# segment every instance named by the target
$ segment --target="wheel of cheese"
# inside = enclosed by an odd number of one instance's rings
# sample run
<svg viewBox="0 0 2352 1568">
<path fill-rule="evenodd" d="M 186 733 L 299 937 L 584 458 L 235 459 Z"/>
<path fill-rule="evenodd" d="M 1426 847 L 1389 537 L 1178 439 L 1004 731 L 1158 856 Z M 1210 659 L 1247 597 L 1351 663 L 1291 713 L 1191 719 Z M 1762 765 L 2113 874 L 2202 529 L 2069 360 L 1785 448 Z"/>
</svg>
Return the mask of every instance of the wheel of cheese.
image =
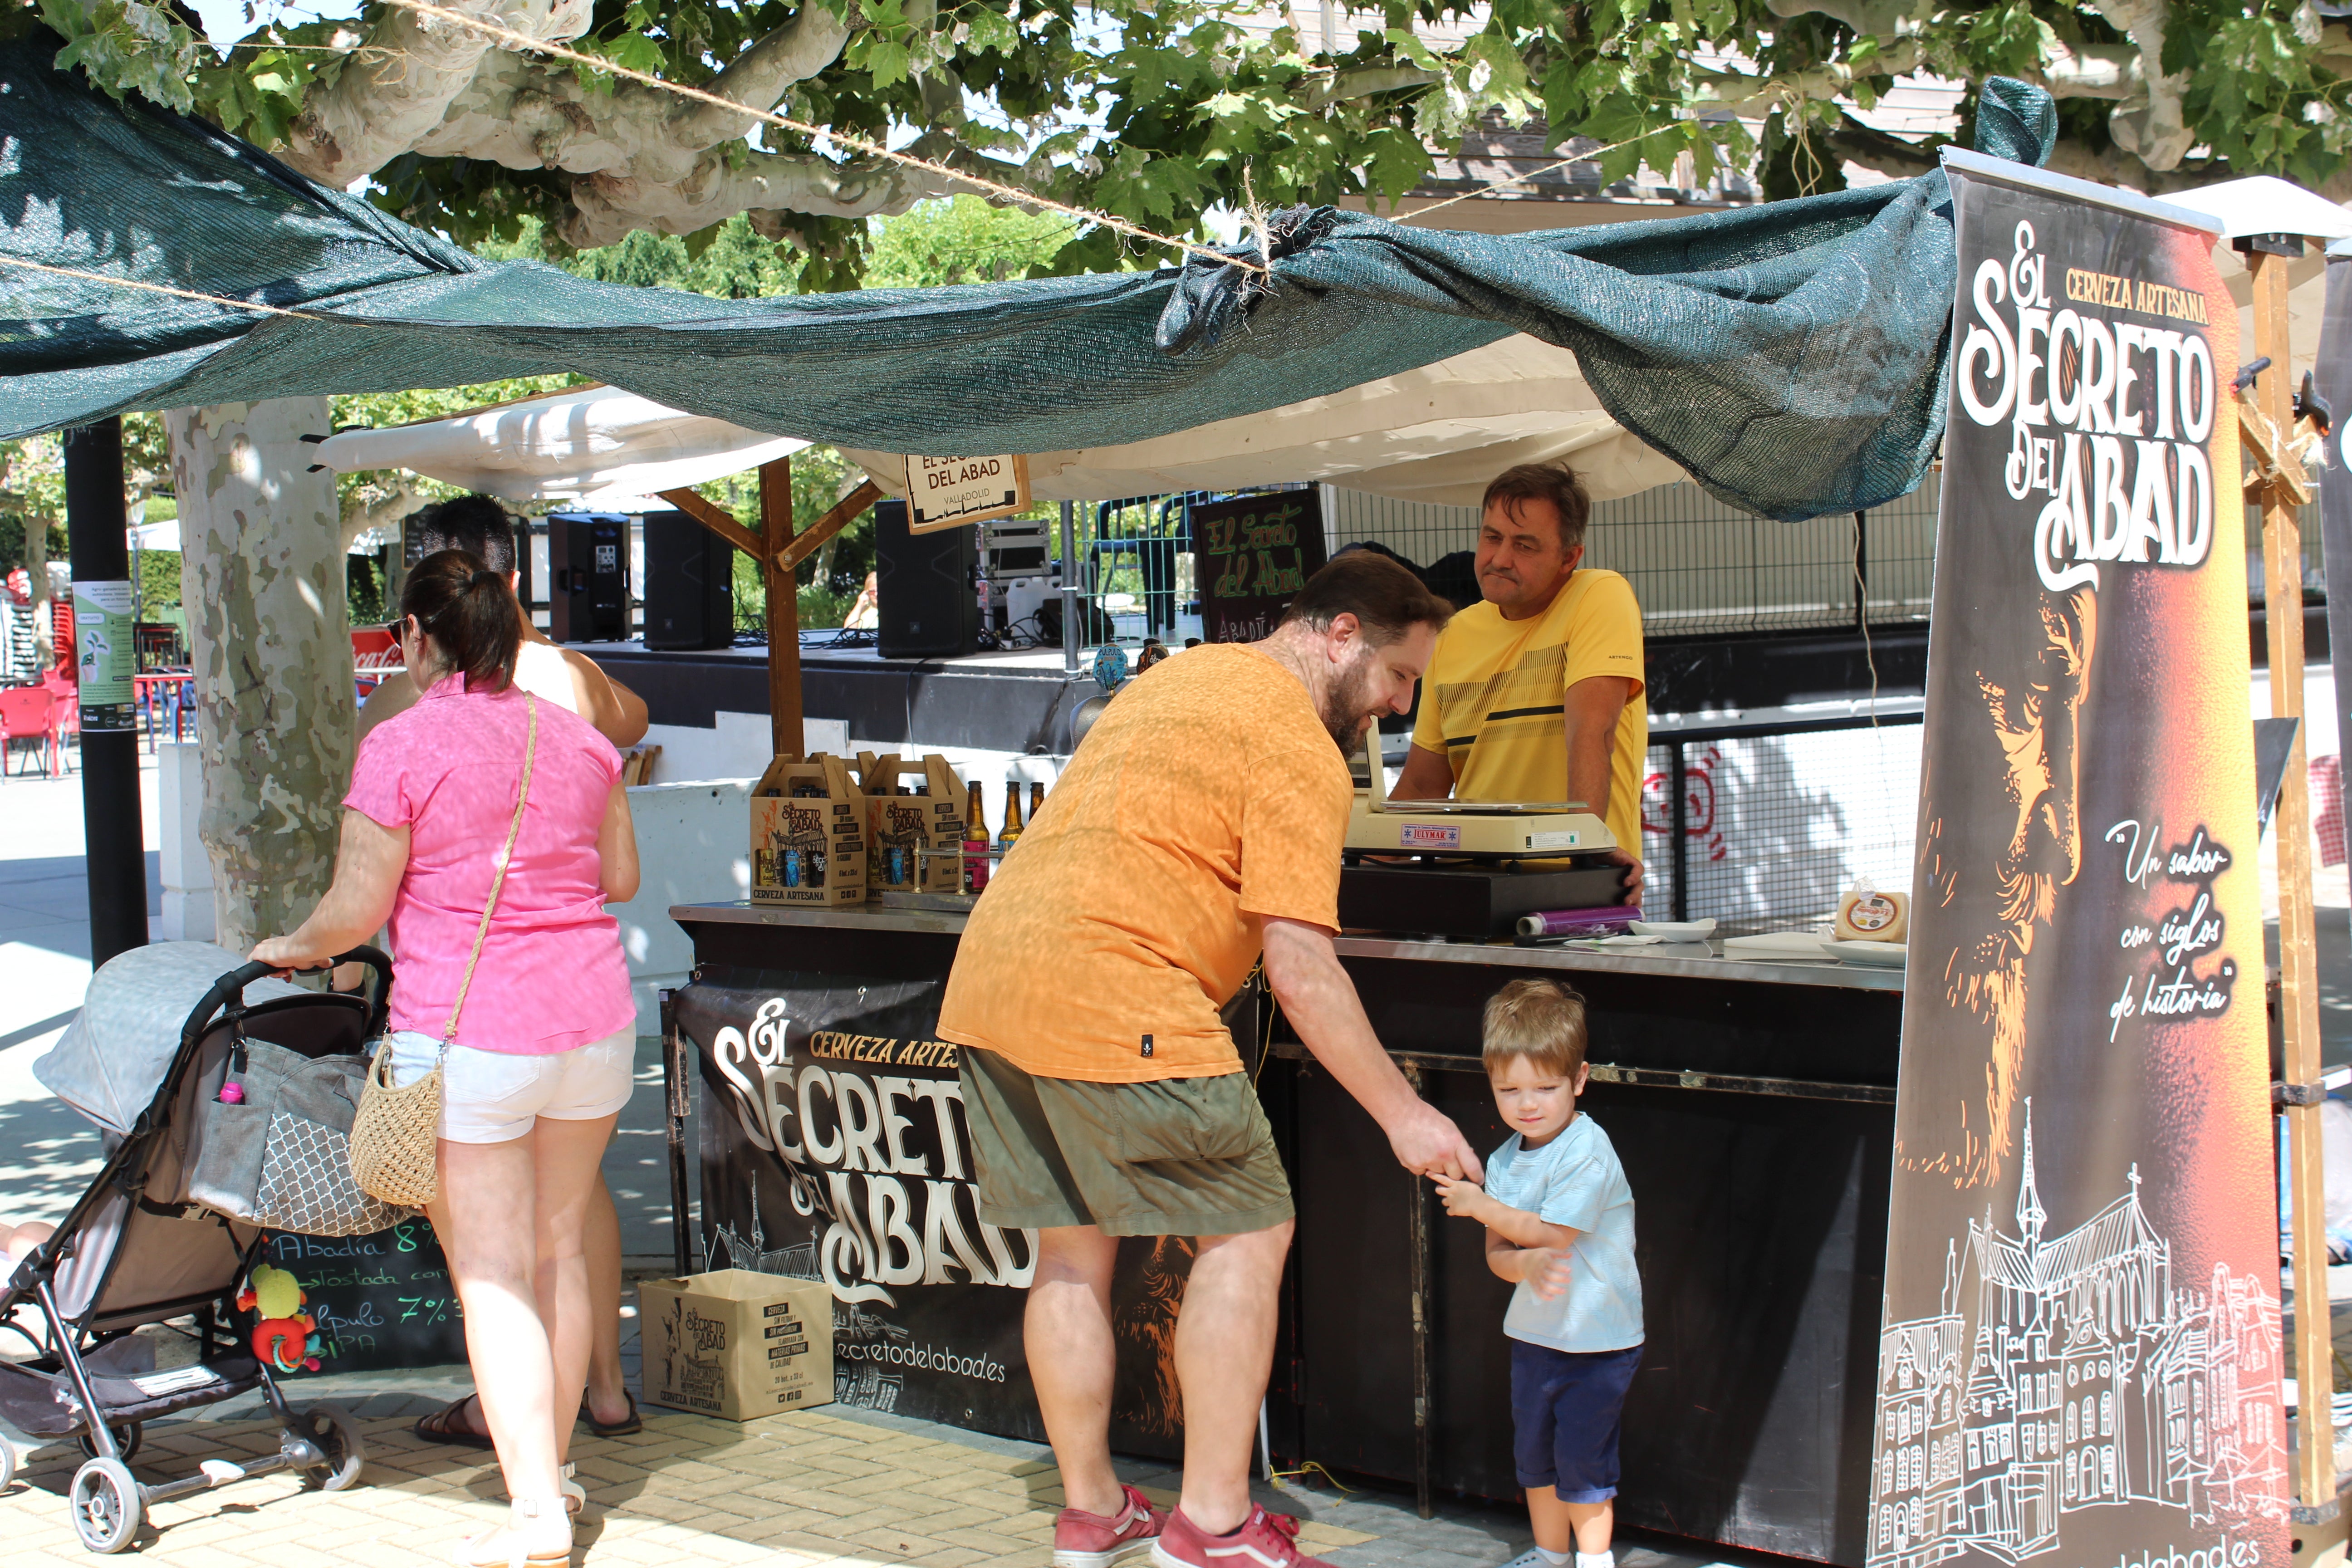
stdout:
<svg viewBox="0 0 2352 1568">
<path fill-rule="evenodd" d="M 1903 892 L 1850 889 L 1840 900 L 1835 921 L 1835 936 L 1842 941 L 1899 942 L 1905 941 L 1907 933 L 1908 896 Z"/>
</svg>

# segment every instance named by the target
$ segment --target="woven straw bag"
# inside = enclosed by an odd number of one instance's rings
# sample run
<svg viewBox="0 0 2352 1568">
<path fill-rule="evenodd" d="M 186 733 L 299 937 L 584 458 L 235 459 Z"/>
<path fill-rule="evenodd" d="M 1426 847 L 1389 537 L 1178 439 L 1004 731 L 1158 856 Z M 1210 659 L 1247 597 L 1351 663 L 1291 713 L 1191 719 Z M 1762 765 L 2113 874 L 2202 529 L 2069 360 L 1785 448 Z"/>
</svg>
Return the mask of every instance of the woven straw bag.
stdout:
<svg viewBox="0 0 2352 1568">
<path fill-rule="evenodd" d="M 435 1068 L 409 1086 L 395 1089 L 389 1081 L 392 1053 L 388 1038 L 376 1051 L 368 1068 L 350 1136 L 350 1165 L 359 1186 L 366 1194 L 386 1204 L 421 1207 L 438 1196 L 437 1135 L 442 1102 L 442 1065 L 452 1043 L 520 832 L 534 761 L 537 728 L 537 699 L 526 692 L 529 726 L 518 800 L 457 998 L 444 1030 Z"/>
</svg>

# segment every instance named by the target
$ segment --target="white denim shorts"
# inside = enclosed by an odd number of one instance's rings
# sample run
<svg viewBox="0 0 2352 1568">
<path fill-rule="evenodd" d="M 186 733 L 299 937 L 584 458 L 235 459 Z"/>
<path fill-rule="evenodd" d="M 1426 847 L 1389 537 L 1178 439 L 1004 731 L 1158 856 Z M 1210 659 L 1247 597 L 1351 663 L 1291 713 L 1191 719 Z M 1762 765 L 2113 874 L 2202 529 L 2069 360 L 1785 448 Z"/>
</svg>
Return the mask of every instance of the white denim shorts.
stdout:
<svg viewBox="0 0 2352 1568">
<path fill-rule="evenodd" d="M 452 1043 L 443 1062 L 440 1138 L 452 1142 L 488 1145 L 527 1136 L 537 1118 L 587 1121 L 615 1114 L 628 1102 L 634 1086 L 635 1021 L 611 1036 L 568 1051 L 540 1055 L 490 1051 Z M 397 1089 L 425 1077 L 440 1056 L 440 1041 L 415 1031 L 389 1035 L 384 1048 L 392 1053 L 391 1082 Z"/>
</svg>

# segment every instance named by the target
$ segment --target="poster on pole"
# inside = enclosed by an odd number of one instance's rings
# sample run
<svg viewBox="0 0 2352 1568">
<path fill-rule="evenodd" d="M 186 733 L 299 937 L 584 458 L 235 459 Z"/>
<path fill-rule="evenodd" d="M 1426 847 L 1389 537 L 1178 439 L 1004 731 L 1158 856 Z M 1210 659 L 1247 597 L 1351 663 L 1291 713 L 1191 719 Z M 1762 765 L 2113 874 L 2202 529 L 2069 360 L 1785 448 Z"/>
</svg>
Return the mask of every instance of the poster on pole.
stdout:
<svg viewBox="0 0 2352 1568">
<path fill-rule="evenodd" d="M 129 580 L 77 580 L 72 585 L 80 729 L 86 731 L 135 730 L 134 677 L 135 673 L 134 595 Z"/>
<path fill-rule="evenodd" d="M 1309 487 L 1190 506 L 1187 513 L 1194 553 L 1194 574 L 1206 642 L 1257 641 L 1272 634 L 1293 597 L 1327 561 L 1319 488 Z"/>
<path fill-rule="evenodd" d="M 1958 282 L 1927 676 L 1927 709 L 1871 1483 L 1869 1568 L 1996 1563 L 2069 1568 L 2241 1568 L 2287 1558 L 2288 1486 L 2252 740 L 2241 462 L 2229 385 L 2238 364 L 2237 312 L 2219 278 L 2202 219 L 2105 188 L 1950 151 Z"/>
<path fill-rule="evenodd" d="M 958 1076 L 961 1047 L 935 1037 L 944 978 L 916 980 L 706 965 L 677 998 L 677 1025 L 699 1052 L 702 1269 L 740 1268 L 827 1284 L 834 1299 L 835 1401 L 1036 1442 L 1045 1438 L 1024 1352 L 1023 1314 L 1037 1257 L 1035 1232 L 982 1224 Z M 1192 1258 L 1187 1237 L 1124 1240 L 1112 1291 L 1119 1345 L 1111 1436 L 1119 1453 L 1173 1458 L 1181 1452 L 1181 1405 L 1173 1380 L 1173 1327 Z"/>
</svg>

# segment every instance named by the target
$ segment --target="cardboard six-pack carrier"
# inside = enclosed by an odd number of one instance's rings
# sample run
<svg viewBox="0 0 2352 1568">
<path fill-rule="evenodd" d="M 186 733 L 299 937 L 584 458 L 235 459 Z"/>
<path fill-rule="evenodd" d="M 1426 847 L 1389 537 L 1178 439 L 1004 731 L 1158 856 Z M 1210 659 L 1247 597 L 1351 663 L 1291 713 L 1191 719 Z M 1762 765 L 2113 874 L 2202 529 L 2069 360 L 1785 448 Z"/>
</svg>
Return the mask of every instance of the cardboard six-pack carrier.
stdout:
<svg viewBox="0 0 2352 1568">
<path fill-rule="evenodd" d="M 961 846 L 965 826 L 961 788 L 945 758 L 937 752 L 908 760 L 896 753 L 860 752 L 856 780 L 868 805 L 868 887 L 874 891 L 914 891 L 951 894 L 962 891 Z M 898 793 L 910 786 L 916 794 Z"/>
<path fill-rule="evenodd" d="M 863 903 L 867 895 L 867 805 L 841 758 L 819 752 L 803 761 L 785 755 L 773 760 L 756 784 L 750 802 L 752 901 L 833 907 Z"/>
<path fill-rule="evenodd" d="M 639 1282 L 643 1397 L 649 1403 L 740 1422 L 828 1403 L 834 1398 L 832 1292 L 823 1281 L 803 1281 L 738 1268 L 691 1276 Z"/>
</svg>

